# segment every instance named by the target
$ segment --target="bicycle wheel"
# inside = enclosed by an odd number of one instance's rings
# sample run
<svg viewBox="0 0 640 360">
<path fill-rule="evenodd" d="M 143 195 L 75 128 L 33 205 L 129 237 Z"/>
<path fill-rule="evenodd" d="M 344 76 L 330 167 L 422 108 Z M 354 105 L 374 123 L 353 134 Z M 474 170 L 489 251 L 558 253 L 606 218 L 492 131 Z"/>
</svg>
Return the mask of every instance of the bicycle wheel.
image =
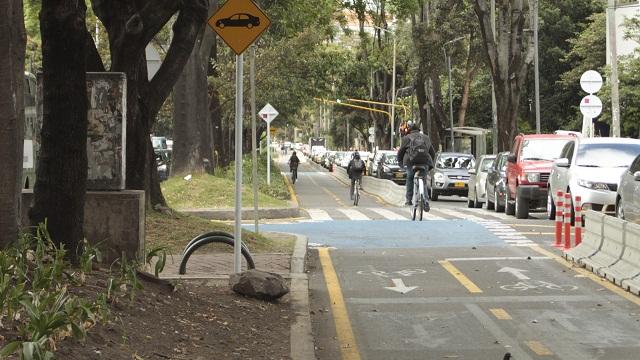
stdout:
<svg viewBox="0 0 640 360">
<path fill-rule="evenodd" d="M 297 179 L 297 169 L 295 169 L 294 171 L 293 169 L 292 178 L 292 183 L 295 184 Z"/>
<path fill-rule="evenodd" d="M 419 220 L 421 221 L 423 220 L 424 206 L 424 194 L 421 193 L 419 199 Z"/>
<path fill-rule="evenodd" d="M 356 182 L 355 186 L 354 187 L 354 206 L 357 206 L 358 204 L 360 195 L 359 194 L 359 182 Z"/>
</svg>

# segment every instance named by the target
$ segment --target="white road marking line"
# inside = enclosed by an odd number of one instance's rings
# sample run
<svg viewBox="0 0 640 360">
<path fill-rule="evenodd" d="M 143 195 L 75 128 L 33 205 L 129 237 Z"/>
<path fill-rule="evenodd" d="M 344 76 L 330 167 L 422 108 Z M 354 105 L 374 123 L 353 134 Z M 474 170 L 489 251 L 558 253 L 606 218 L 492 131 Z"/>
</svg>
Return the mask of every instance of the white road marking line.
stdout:
<svg viewBox="0 0 640 360">
<path fill-rule="evenodd" d="M 474 217 L 461 213 L 457 211 L 452 210 L 448 209 L 438 208 L 435 210 L 444 214 L 455 217 L 455 218 L 466 219 L 470 219 Z"/>
<path fill-rule="evenodd" d="M 352 209 L 337 209 L 345 215 L 351 220 L 362 221 L 371 220 L 371 219 L 362 213 L 356 210 Z"/>
<path fill-rule="evenodd" d="M 486 257 L 464 258 L 447 258 L 446 261 L 492 261 L 513 260 L 548 260 L 552 258 L 544 256 L 538 256 L 536 257 Z"/>
<path fill-rule="evenodd" d="M 423 215 L 423 219 L 432 220 L 445 220 L 445 218 L 435 215 L 432 214 L 428 212 L 424 212 Z"/>
<path fill-rule="evenodd" d="M 492 212 L 484 209 L 478 209 L 467 208 L 462 210 L 465 211 L 472 212 L 499 219 L 504 220 L 510 219 L 509 220 L 513 219 L 514 218 L 509 216 L 503 213 Z"/>
<path fill-rule="evenodd" d="M 325 210 L 317 209 L 307 209 L 307 212 L 313 221 L 329 221 L 333 220 Z"/>
<path fill-rule="evenodd" d="M 401 220 L 405 221 L 410 220 L 404 216 L 401 215 L 389 210 L 381 208 L 370 208 L 368 209 L 382 216 L 386 219 L 391 220 Z"/>
</svg>

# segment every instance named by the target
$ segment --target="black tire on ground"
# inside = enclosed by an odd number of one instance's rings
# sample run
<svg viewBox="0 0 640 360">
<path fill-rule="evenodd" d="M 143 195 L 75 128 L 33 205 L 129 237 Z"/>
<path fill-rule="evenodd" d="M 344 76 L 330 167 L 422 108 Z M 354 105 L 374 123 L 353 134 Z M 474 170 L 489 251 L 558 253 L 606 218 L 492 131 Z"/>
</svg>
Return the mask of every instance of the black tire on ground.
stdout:
<svg viewBox="0 0 640 360">
<path fill-rule="evenodd" d="M 486 194 L 487 198 L 486 202 L 487 204 L 487 210 L 495 210 L 495 203 L 491 201 L 490 201 L 489 197 L 489 193 L 487 190 Z M 496 199 L 494 198 L 494 200 L 498 200 Z"/>
<path fill-rule="evenodd" d="M 554 201 L 553 200 L 552 196 L 551 191 L 548 192 L 547 205 L 547 218 L 550 220 L 555 220 L 556 218 L 556 206 Z"/>
<path fill-rule="evenodd" d="M 419 200 L 419 220 L 421 221 L 423 220 L 424 206 L 424 195 L 420 195 Z"/>
<path fill-rule="evenodd" d="M 529 204 L 528 200 L 524 199 L 516 194 L 515 207 L 515 215 L 517 219 L 527 219 L 529 215 Z"/>
<path fill-rule="evenodd" d="M 234 239 L 224 236 L 215 236 L 205 237 L 200 239 L 195 242 L 189 247 L 186 250 L 183 256 L 179 269 L 179 274 L 184 275 L 186 272 L 186 265 L 191 255 L 199 248 L 205 245 L 213 243 L 223 243 L 234 247 Z M 249 251 L 243 242 L 241 245 L 241 253 L 246 260 L 248 269 L 255 269 L 255 264 Z"/>
<path fill-rule="evenodd" d="M 515 215 L 515 204 L 511 202 L 510 201 L 509 193 L 508 188 L 507 188 L 505 192 L 505 213 L 508 215 Z"/>
<path fill-rule="evenodd" d="M 430 199 L 433 201 L 437 201 L 439 196 L 439 195 L 436 190 L 433 189 L 433 184 L 430 189 Z"/>
<path fill-rule="evenodd" d="M 477 208 L 482 208 L 482 202 L 479 201 L 477 195 L 477 191 L 476 194 L 474 196 L 474 207 Z"/>
<path fill-rule="evenodd" d="M 474 208 L 475 206 L 474 201 L 469 198 L 468 197 L 467 206 L 469 208 Z"/>
<path fill-rule="evenodd" d="M 495 212 L 500 213 L 505 212 L 505 207 L 504 205 L 500 205 L 500 201 L 497 190 L 494 190 L 494 197 L 495 203 L 494 208 Z"/>
</svg>

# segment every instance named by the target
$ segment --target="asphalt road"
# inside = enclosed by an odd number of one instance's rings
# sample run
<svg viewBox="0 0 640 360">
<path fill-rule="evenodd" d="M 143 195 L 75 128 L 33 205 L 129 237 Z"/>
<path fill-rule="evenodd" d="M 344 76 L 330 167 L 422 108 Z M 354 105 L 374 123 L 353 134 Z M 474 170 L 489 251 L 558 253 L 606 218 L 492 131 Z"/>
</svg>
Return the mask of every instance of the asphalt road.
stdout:
<svg viewBox="0 0 640 360">
<path fill-rule="evenodd" d="M 559 258 L 560 252 L 551 247 L 553 224 L 540 213 L 527 220 L 521 220 L 481 209 L 467 209 L 465 198 L 451 197 L 432 203 L 428 218 L 422 222 L 410 222 L 408 208 L 393 207 L 365 193 L 358 208 L 350 205 L 347 186 L 326 172 L 303 162 L 295 188 L 300 205 L 309 213 L 308 218 L 291 220 L 262 226 L 264 230 L 300 233 L 309 237 L 311 250 L 309 261 L 312 318 L 318 359 L 502 359 L 507 352 L 515 359 L 640 359 L 640 299 L 620 290 L 581 269 L 575 269 Z"/>
</svg>

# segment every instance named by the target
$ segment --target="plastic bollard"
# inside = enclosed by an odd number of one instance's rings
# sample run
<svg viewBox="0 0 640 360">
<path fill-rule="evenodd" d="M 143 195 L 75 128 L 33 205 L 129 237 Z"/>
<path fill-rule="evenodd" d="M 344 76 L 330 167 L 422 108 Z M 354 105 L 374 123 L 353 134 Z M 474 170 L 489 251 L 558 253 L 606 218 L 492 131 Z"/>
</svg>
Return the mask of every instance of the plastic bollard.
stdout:
<svg viewBox="0 0 640 360">
<path fill-rule="evenodd" d="M 582 239 L 582 216 L 581 211 L 582 213 L 582 207 L 581 198 L 580 196 L 576 196 L 575 207 L 575 246 L 577 246 L 581 243 Z"/>
<path fill-rule="evenodd" d="M 555 226 L 555 242 L 554 246 L 558 248 L 562 247 L 562 226 L 564 206 L 564 191 L 557 191 L 556 198 L 556 203 Z"/>
<path fill-rule="evenodd" d="M 564 214 L 564 238 L 565 242 L 564 247 L 565 251 L 570 250 L 571 246 L 571 202 L 572 204 L 571 197 L 571 193 L 565 193 L 564 202 L 565 213 Z"/>
</svg>

